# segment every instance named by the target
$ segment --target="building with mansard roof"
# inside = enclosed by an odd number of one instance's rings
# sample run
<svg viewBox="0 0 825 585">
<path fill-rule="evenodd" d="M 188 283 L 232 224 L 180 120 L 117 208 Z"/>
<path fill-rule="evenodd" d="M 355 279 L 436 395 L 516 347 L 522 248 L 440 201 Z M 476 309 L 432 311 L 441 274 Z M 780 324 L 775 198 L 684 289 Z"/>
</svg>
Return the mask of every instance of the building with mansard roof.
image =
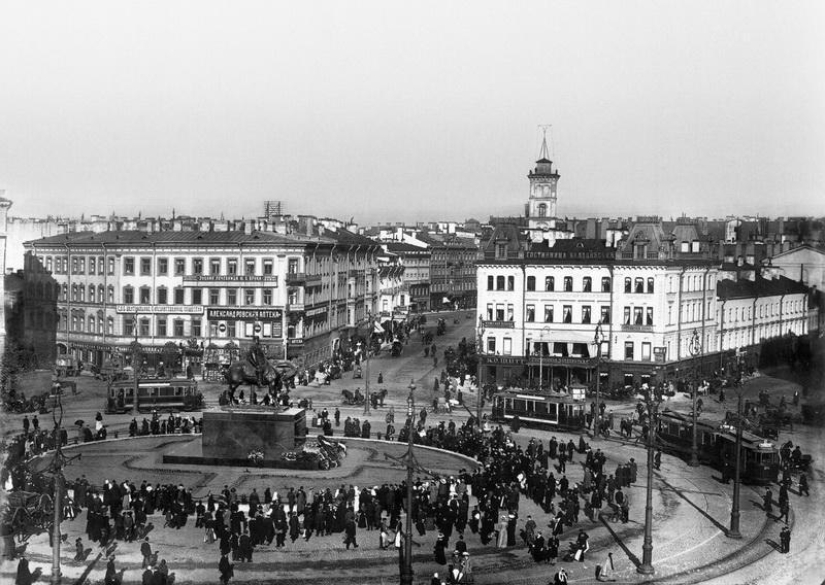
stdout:
<svg viewBox="0 0 825 585">
<path fill-rule="evenodd" d="M 243 348 L 258 340 L 269 354 L 312 365 L 328 358 L 377 307 L 379 244 L 350 232 L 307 229 L 304 233 L 286 235 L 263 232 L 131 231 L 77 232 L 26 242 L 24 305 L 27 337 L 38 349 L 44 364 L 61 354 L 68 354 L 89 364 L 100 366 L 111 353 L 124 353 L 129 360 L 128 346 L 136 340 L 143 348 L 150 366 L 160 360 L 159 354 L 174 348 Z M 198 367 L 198 357 L 191 360 Z"/>
</svg>

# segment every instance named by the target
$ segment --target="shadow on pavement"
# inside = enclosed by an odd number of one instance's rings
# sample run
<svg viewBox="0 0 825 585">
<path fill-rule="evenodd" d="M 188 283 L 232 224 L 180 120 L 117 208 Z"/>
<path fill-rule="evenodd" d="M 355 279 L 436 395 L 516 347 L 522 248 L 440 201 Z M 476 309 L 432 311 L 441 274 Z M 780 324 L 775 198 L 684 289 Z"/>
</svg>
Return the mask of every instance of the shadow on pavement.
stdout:
<svg viewBox="0 0 825 585">
<path fill-rule="evenodd" d="M 638 568 L 641 564 L 640 559 L 633 553 L 630 550 L 626 545 L 623 540 L 613 529 L 605 517 L 599 516 L 602 523 L 607 529 L 615 541 L 624 552 L 628 559 Z"/>
<path fill-rule="evenodd" d="M 678 495 L 695 509 L 703 516 L 708 519 L 711 523 L 724 533 L 727 534 L 727 527 L 726 527 L 720 523 L 703 509 L 697 505 L 689 498 L 684 494 L 683 490 L 677 488 L 660 477 L 660 481 L 671 490 Z"/>
</svg>

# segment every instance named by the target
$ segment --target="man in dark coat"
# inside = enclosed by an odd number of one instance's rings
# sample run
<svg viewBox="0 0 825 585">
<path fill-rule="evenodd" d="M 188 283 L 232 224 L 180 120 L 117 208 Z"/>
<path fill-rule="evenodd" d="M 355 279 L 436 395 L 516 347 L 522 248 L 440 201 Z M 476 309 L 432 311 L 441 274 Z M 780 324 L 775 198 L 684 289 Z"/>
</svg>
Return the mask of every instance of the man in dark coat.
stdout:
<svg viewBox="0 0 825 585">
<path fill-rule="evenodd" d="M 219 564 L 220 580 L 223 585 L 227 585 L 233 575 L 233 568 L 226 554 L 222 554 Z"/>
<path fill-rule="evenodd" d="M 359 546 L 356 540 L 356 532 L 357 528 L 354 519 L 350 518 L 352 519 L 348 519 L 345 525 L 345 538 L 344 543 L 348 551 L 351 544 L 356 548 Z"/>
</svg>

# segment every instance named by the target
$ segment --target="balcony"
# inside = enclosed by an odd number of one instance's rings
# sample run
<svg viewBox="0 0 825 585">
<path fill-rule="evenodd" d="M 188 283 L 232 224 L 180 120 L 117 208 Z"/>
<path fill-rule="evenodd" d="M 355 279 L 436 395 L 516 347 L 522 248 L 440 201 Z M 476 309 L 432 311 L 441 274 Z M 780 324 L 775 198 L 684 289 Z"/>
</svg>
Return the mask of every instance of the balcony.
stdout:
<svg viewBox="0 0 825 585">
<path fill-rule="evenodd" d="M 288 272 L 286 276 L 286 281 L 287 285 L 302 285 L 306 283 L 307 279 L 306 273 L 300 272 Z"/>
<path fill-rule="evenodd" d="M 514 329 L 515 325 L 514 321 L 498 320 L 493 320 L 489 321 L 482 321 L 482 327 L 486 329 L 498 328 L 507 329 Z"/>
<path fill-rule="evenodd" d="M 652 333 L 654 330 L 654 326 L 652 325 L 622 324 L 621 329 L 624 332 L 637 332 Z"/>
</svg>

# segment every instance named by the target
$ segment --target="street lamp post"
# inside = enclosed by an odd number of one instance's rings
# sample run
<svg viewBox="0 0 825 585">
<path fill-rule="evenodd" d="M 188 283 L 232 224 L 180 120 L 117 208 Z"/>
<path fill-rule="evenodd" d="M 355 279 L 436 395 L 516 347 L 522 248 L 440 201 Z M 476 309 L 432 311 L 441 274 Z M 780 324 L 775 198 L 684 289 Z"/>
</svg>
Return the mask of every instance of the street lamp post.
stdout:
<svg viewBox="0 0 825 585">
<path fill-rule="evenodd" d="M 596 346 L 597 355 L 596 370 L 596 408 L 593 414 L 593 439 L 598 440 L 601 434 L 600 421 L 600 368 L 602 349 L 602 345 L 604 338 L 601 327 L 601 321 L 599 321 L 595 330 L 594 343 Z"/>
<path fill-rule="evenodd" d="M 693 358 L 694 372 L 692 399 L 692 432 L 691 455 L 689 466 L 694 467 L 699 466 L 698 449 L 697 408 L 698 380 L 698 371 L 697 358 L 701 351 L 701 344 L 698 333 L 695 329 L 692 336 L 689 346 L 689 352 Z"/>
<path fill-rule="evenodd" d="M 638 574 L 651 575 L 655 572 L 652 562 L 652 552 L 653 548 L 652 539 L 653 508 L 652 503 L 654 456 L 654 450 L 657 417 L 658 411 L 658 403 L 654 401 L 652 396 L 649 395 L 647 404 L 648 410 L 649 428 L 647 440 L 647 478 L 646 495 L 645 518 L 644 539 L 642 548 L 643 552 L 642 564 L 637 569 Z"/>
<path fill-rule="evenodd" d="M 734 483 L 730 522 L 730 528 L 727 533 L 728 537 L 734 539 L 741 539 L 742 535 L 740 531 L 740 479 L 741 449 L 742 429 L 743 423 L 742 419 L 743 415 L 742 408 L 742 390 L 740 386 L 738 393 L 736 438 L 735 447 L 735 464 Z"/>
<path fill-rule="evenodd" d="M 483 349 L 483 335 L 484 333 L 483 320 L 481 315 L 479 315 L 478 336 L 476 356 L 477 360 L 477 409 L 476 422 L 479 430 L 482 430 L 482 421 L 483 395 L 482 374 L 483 366 L 481 358 Z"/>
<path fill-rule="evenodd" d="M 414 442 L 413 438 L 415 409 L 414 402 L 414 393 L 416 386 L 412 379 L 409 386 L 410 393 L 407 400 L 409 425 L 408 434 L 407 475 L 407 503 L 406 536 L 403 549 L 404 555 L 401 577 L 400 581 L 402 585 L 412 585 L 413 581 L 413 574 L 411 558 L 412 552 L 412 536 L 413 524 L 412 520 L 413 510 L 413 472 L 414 460 L 413 456 Z"/>
<path fill-rule="evenodd" d="M 139 391 L 139 366 L 138 362 L 140 358 L 139 344 L 138 340 L 139 316 L 138 312 L 136 311 L 133 318 L 134 338 L 133 347 L 133 356 L 132 360 L 134 381 L 133 415 L 136 417 L 139 413 L 138 405 L 139 399 L 138 395 Z"/>
</svg>

